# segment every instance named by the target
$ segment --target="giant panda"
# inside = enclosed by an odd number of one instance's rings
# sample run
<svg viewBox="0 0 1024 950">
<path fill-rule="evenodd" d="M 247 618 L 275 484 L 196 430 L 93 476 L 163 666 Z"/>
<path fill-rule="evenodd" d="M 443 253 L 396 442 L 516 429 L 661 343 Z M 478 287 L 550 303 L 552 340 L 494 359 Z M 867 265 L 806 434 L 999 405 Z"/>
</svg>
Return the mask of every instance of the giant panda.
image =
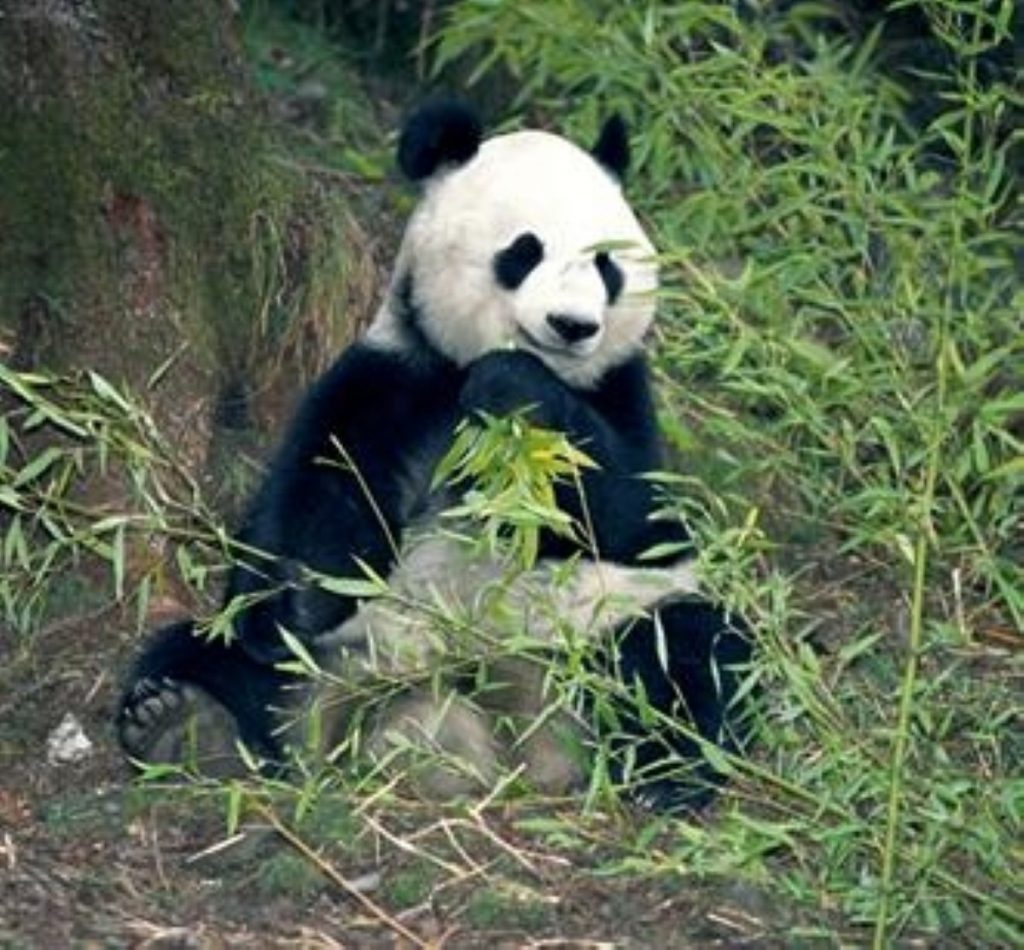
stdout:
<svg viewBox="0 0 1024 950">
<path fill-rule="evenodd" d="M 650 473 L 663 465 L 644 347 L 657 302 L 655 250 L 622 193 L 630 155 L 625 123 L 610 117 L 589 150 L 549 132 L 529 130 L 484 138 L 478 117 L 460 102 L 425 104 L 406 121 L 399 138 L 397 164 L 420 189 L 382 304 L 370 327 L 308 391 L 243 519 L 224 600 L 233 614 L 233 638 L 208 638 L 188 619 L 153 634 L 134 665 L 116 717 L 121 745 L 135 762 L 180 761 L 190 754 L 210 773 L 238 769 L 238 744 L 264 763 L 281 765 L 303 740 L 303 720 L 316 714 L 320 749 L 344 747 L 382 766 L 424 750 L 419 766 L 406 762 L 417 792 L 446 799 L 494 787 L 510 772 L 543 792 L 562 795 L 585 787 L 598 765 L 635 800 L 660 809 L 699 808 L 720 778 L 701 750 L 709 744 L 733 752 L 742 738 L 741 675 L 752 649 L 743 623 L 696 592 L 688 535 L 679 519 L 664 517 Z M 557 504 L 587 535 L 543 530 L 535 566 L 519 572 L 463 540 L 440 516 L 453 498 L 431 478 L 463 420 L 505 419 L 514 413 L 529 425 L 562 433 L 594 463 L 556 488 Z M 461 634 L 454 638 L 409 604 L 462 604 Z M 393 595 L 361 600 L 357 590 L 321 578 L 386 578 Z M 296 673 L 296 644 L 321 674 Z M 367 712 L 356 700 L 385 681 Z M 501 643 L 525 637 L 532 646 L 502 652 Z M 356 722 L 360 741 L 344 745 Z"/>
</svg>

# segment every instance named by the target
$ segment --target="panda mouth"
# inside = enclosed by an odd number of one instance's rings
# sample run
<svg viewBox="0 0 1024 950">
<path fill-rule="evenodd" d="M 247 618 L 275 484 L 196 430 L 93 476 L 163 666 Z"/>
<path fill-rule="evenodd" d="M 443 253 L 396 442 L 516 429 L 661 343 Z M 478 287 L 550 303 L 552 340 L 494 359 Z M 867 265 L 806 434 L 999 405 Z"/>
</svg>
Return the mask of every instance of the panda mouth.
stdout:
<svg viewBox="0 0 1024 950">
<path fill-rule="evenodd" d="M 567 343 L 561 344 L 549 343 L 542 341 L 520 324 L 517 329 L 520 338 L 528 347 L 552 355 L 580 359 L 588 355 L 593 351 L 585 345 L 591 340 L 580 343 Z"/>
</svg>

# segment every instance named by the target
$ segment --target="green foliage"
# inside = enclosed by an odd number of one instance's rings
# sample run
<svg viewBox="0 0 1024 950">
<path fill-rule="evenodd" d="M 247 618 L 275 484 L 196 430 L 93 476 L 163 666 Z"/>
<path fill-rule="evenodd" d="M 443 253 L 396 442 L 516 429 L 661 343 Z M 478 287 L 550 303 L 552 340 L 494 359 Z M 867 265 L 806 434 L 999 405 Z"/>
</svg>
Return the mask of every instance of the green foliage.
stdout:
<svg viewBox="0 0 1024 950">
<path fill-rule="evenodd" d="M 760 650 L 749 688 L 760 687 L 759 744 L 752 761 L 728 763 L 735 779 L 709 822 L 625 819 L 618 811 L 584 815 L 494 793 L 483 803 L 445 807 L 443 820 L 392 794 L 390 786 L 300 761 L 295 781 L 249 780 L 226 789 L 229 832 L 248 815 L 279 806 L 302 835 L 350 854 L 360 838 L 414 863 L 387 899 L 401 905 L 481 874 L 476 855 L 488 847 L 529 869 L 531 860 L 489 823 L 496 800 L 520 839 L 598 873 L 744 883 L 805 912 L 816 937 L 858 943 L 937 938 L 992 945 L 1019 943 L 1024 934 L 1019 669 L 1024 596 L 1021 539 L 1022 297 L 1015 261 L 1020 254 L 1019 133 L 1009 128 L 1016 92 L 982 78 L 978 58 L 1008 35 L 1012 3 L 921 3 L 948 66 L 928 77 L 937 110 L 919 126 L 907 118 L 901 81 L 878 71 L 877 34 L 860 44 L 839 31 L 821 32 L 822 4 L 762 5 L 763 15 L 740 17 L 731 3 L 464 2 L 455 4 L 436 46 L 439 68 L 457 58 L 481 76 L 502 69 L 539 117 L 585 142 L 612 108 L 631 119 L 637 156 L 631 190 L 662 251 L 663 292 L 657 350 L 663 426 L 685 475 L 661 476 L 668 506 L 692 526 L 709 586 L 750 619 Z M 101 563 L 112 596 L 137 597 L 140 617 L 165 568 L 132 553 L 169 542 L 181 575 L 201 592 L 231 555 L 223 533 L 143 412 L 97 375 L 56 379 L 4 370 L 5 413 L 0 423 L 4 619 L 26 634 L 36 629 L 59 576 Z M 531 565 L 541 524 L 579 531 L 553 510 L 553 485 L 587 462 L 560 437 L 509 419 L 464 428 L 440 475 L 468 488 L 458 515 L 481 524 L 488 549 Z M 116 473 L 138 501 L 138 509 L 109 511 L 80 492 L 99 473 Z M 481 927 L 508 915 L 513 890 L 497 887 L 471 904 Z M 320 578 L 326 586 L 388 597 L 372 579 Z M 464 617 L 434 602 L 420 605 L 434 624 L 462 630 Z M 315 818 L 338 803 L 345 820 L 323 826 Z M 289 887 L 297 868 L 282 864 L 269 875 Z M 567 679 L 584 682 L 578 656 L 569 656 Z M 214 633 L 228 630 L 231 608 L 209 623 Z M 263 83 L 294 82 L 268 70 Z"/>
<path fill-rule="evenodd" d="M 529 10 L 473 1 L 458 5 L 438 45 L 440 64 L 471 49 L 482 69 L 499 63 L 521 82 L 520 99 L 568 116 L 568 131 L 586 140 L 601 114 L 616 109 L 632 120 L 638 165 L 631 195 L 649 217 L 663 253 L 662 364 L 668 373 L 675 434 L 694 454 L 723 460 L 712 474 L 729 486 L 758 475 L 763 491 L 781 490 L 799 519 L 828 520 L 850 546 L 906 547 L 899 528 L 937 437 L 942 436 L 941 484 L 930 517 L 972 582 L 1010 587 L 1013 496 L 1020 483 L 1020 441 L 1011 424 L 1022 412 L 1019 317 L 1022 302 L 1013 257 L 1020 218 L 1011 169 L 1015 136 L 997 134 L 1010 90 L 980 87 L 973 55 L 964 54 L 954 75 L 934 77 L 949 106 L 926 130 L 907 129 L 895 85 L 871 70 L 871 51 L 820 38 L 806 59 L 780 58 L 779 49 L 809 15 L 807 10 L 746 22 L 726 5 L 713 3 L 639 4 L 613 10 L 567 0 L 531 4 Z M 1006 38 L 1008 2 L 951 17 L 938 4 L 944 42 L 977 53 Z M 1006 603 L 1020 622 L 1020 601 L 1011 596 Z"/>
<path fill-rule="evenodd" d="M 1022 104 L 1006 73 L 987 79 L 979 59 L 1011 39 L 1012 2 L 919 4 L 940 67 L 907 90 L 898 74 L 880 72 L 879 30 L 859 41 L 846 29 L 829 29 L 826 5 L 764 5 L 762 14 L 741 16 L 740 5 L 696 2 L 621 4 L 550 0 L 524 5 L 469 0 L 454 7 L 436 44 L 439 68 L 457 59 L 480 77 L 499 69 L 513 78 L 519 103 L 580 140 L 592 138 L 602 116 L 617 110 L 631 122 L 637 168 L 628 185 L 663 254 L 659 352 L 665 429 L 690 477 L 665 484 L 703 544 L 710 581 L 753 620 L 763 649 L 755 676 L 765 688 L 762 759 L 739 803 L 709 832 L 680 838 L 674 853 L 687 873 L 751 873 L 810 903 L 836 906 L 848 922 L 874 926 L 876 945 L 914 931 L 1019 934 L 1022 879 L 1007 851 L 1020 832 L 1019 746 L 1005 726 L 1015 707 L 1012 652 L 978 671 L 996 643 L 1020 650 L 1024 610 L 1021 509 L 1024 337 L 1021 333 L 1019 139 L 1012 117 Z M 904 102 L 926 93 L 933 112 L 917 126 L 904 112 Z M 754 570 L 766 547 L 758 520 L 776 552 L 770 567 Z"/>
<path fill-rule="evenodd" d="M 323 29 L 314 29 L 280 12 L 279 5 L 262 0 L 245 3 L 242 36 L 254 68 L 256 85 L 306 134 L 297 134 L 293 150 L 307 160 L 323 163 L 318 170 L 360 180 L 383 181 L 393 160 L 377 114 L 380 105 L 355 80 L 355 57 L 330 40 Z M 371 200 L 387 200 L 384 194 L 375 194 Z"/>
<path fill-rule="evenodd" d="M 450 450 L 439 464 L 432 481 L 435 488 L 449 482 L 452 486 L 467 485 L 460 503 L 446 512 L 446 517 L 466 522 L 480 531 L 479 536 L 484 552 L 504 558 L 526 571 L 536 563 L 541 530 L 547 529 L 564 536 L 586 538 L 586 526 L 580 526 L 556 505 L 555 487 L 562 482 L 571 481 L 580 487 L 580 470 L 594 467 L 594 462 L 570 443 L 564 434 L 529 424 L 521 414 L 501 418 L 487 417 L 462 423 Z"/>
<path fill-rule="evenodd" d="M 466 918 L 473 927 L 487 930 L 537 927 L 553 915 L 553 902 L 536 889 L 518 886 L 499 887 L 479 889 L 470 900 L 466 909 Z"/>
<path fill-rule="evenodd" d="M 389 905 L 401 910 L 418 905 L 429 898 L 432 889 L 436 883 L 433 875 L 419 868 L 395 874 L 387 883 Z"/>
<path fill-rule="evenodd" d="M 98 374 L 88 373 L 65 377 L 15 372 L 0 363 L 0 381 L 7 411 L 0 417 L 0 529 L 2 533 L 0 584 L 4 625 L 26 636 L 59 609 L 81 611 L 83 604 L 135 599 L 140 622 L 152 595 L 165 592 L 169 581 L 160 550 L 187 539 L 191 547 L 178 549 L 179 568 L 184 580 L 200 592 L 207 586 L 211 560 L 223 560 L 227 542 L 223 529 L 205 506 L 198 488 L 145 412 Z M 116 509 L 95 500 L 109 483 L 132 496 L 132 502 Z M 77 577 L 88 578 L 88 596 L 61 604 L 57 596 Z"/>
</svg>

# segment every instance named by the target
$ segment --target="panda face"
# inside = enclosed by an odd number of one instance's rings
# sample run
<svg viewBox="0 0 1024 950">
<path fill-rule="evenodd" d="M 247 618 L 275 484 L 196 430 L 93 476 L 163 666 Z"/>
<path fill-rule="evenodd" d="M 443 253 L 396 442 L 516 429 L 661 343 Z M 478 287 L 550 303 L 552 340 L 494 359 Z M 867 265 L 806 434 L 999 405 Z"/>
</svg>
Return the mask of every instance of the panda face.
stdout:
<svg viewBox="0 0 1024 950">
<path fill-rule="evenodd" d="M 516 341 L 530 349 L 548 353 L 555 357 L 565 356 L 583 358 L 592 354 L 599 348 L 605 327 L 605 310 L 616 302 L 624 281 L 622 270 L 607 250 L 581 249 L 575 260 L 545 260 L 545 243 L 532 231 L 523 231 L 508 246 L 495 253 L 493 261 L 494 275 L 499 286 L 513 296 L 512 301 Z"/>
<path fill-rule="evenodd" d="M 378 336 L 388 328 L 400 335 L 400 323 L 411 318 L 433 347 L 462 367 L 495 348 L 518 347 L 533 352 L 570 385 L 591 386 L 610 368 L 632 356 L 640 348 L 653 316 L 657 274 L 653 248 L 624 198 L 618 180 L 589 153 L 559 136 L 537 131 L 525 131 L 490 138 L 462 164 L 442 166 L 425 181 L 423 197 L 410 222 L 398 258 L 395 286 L 404 286 L 406 313 L 399 312 L 394 293 L 379 318 Z"/>
</svg>

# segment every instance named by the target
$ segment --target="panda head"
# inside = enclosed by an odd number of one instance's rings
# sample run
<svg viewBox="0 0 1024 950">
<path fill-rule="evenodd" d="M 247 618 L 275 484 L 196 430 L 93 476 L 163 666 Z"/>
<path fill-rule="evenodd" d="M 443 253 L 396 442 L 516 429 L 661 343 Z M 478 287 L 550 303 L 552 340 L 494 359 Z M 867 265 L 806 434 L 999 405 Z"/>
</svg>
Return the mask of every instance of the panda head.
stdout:
<svg viewBox="0 0 1024 950">
<path fill-rule="evenodd" d="M 483 140 L 476 116 L 456 103 L 427 105 L 409 119 L 400 138 L 398 158 L 405 175 L 422 185 L 422 197 L 408 225 L 398 257 L 391 292 L 374 328 L 377 337 L 424 342 L 462 367 L 493 349 L 516 347 L 533 352 L 567 383 L 586 387 L 595 384 L 607 370 L 631 357 L 641 346 L 654 313 L 657 272 L 651 244 L 621 192 L 629 157 L 625 126 L 616 116 L 606 122 L 593 148 L 588 151 L 556 135 L 540 131 L 520 131 Z"/>
</svg>

